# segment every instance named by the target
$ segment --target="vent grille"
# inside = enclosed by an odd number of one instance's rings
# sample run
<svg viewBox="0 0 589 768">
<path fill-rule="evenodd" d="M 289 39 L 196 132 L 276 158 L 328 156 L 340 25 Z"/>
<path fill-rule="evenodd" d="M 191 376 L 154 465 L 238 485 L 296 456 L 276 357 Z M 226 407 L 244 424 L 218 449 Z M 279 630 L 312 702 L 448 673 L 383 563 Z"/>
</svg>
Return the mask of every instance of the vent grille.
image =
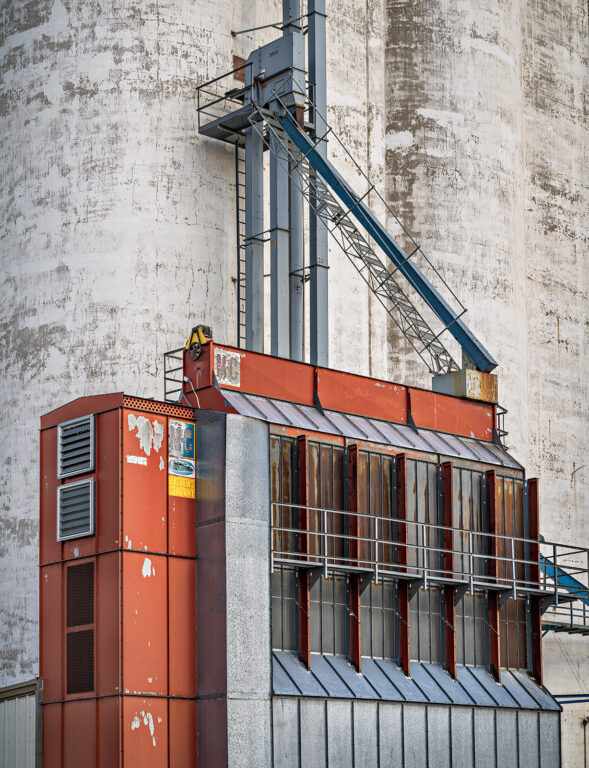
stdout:
<svg viewBox="0 0 589 768">
<path fill-rule="evenodd" d="M 62 478 L 84 473 L 91 472 L 94 468 L 94 418 L 92 415 L 58 425 L 58 477 Z"/>
<path fill-rule="evenodd" d="M 94 633 L 93 629 L 67 633 L 67 694 L 73 694 L 94 691 Z"/>
<path fill-rule="evenodd" d="M 57 522 L 57 541 L 94 535 L 94 480 L 90 479 L 70 483 L 59 486 L 57 492 L 57 505 L 58 509 Z"/>
<path fill-rule="evenodd" d="M 70 566 L 67 570 L 67 628 L 94 623 L 94 562 L 74 566 Z"/>
</svg>

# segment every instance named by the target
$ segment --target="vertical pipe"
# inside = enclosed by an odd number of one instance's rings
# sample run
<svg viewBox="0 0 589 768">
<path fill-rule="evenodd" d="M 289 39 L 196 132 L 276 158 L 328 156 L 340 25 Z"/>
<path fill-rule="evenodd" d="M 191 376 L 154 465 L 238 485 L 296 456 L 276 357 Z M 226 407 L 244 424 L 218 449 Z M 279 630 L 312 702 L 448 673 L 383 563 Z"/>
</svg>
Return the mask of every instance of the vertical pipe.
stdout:
<svg viewBox="0 0 589 768">
<path fill-rule="evenodd" d="M 262 235 L 264 228 L 263 201 L 263 139 L 253 127 L 245 130 L 246 180 L 246 219 L 245 223 L 246 273 L 246 348 L 263 353 L 264 337 L 264 256 Z"/>
<path fill-rule="evenodd" d="M 299 569 L 298 576 L 298 585 L 299 657 L 309 670 L 310 667 L 310 582 L 308 569 Z M 308 439 L 306 435 L 298 436 L 297 446 L 298 450 L 298 488 L 299 518 L 298 527 L 300 531 L 308 531 L 309 527 L 308 510 L 307 511 L 309 493 L 308 480 Z M 299 551 L 303 560 L 308 559 L 309 545 L 309 535 L 302 532 L 299 536 Z"/>
<path fill-rule="evenodd" d="M 283 303 L 288 325 L 288 351 L 280 356 L 288 356 L 293 360 L 304 361 L 304 338 L 303 334 L 304 322 L 303 225 L 303 198 L 300 189 L 301 185 L 298 171 L 290 161 L 288 168 L 288 178 L 284 195 L 284 205 L 286 209 L 286 226 L 288 233 L 287 285 L 285 290 L 289 298 Z M 301 32 L 301 7 L 300 0 L 283 0 L 283 34 L 287 35 L 294 31 Z"/>
<path fill-rule="evenodd" d="M 328 234 L 326 226 L 314 213 L 315 202 L 312 194 L 309 212 L 310 314 L 310 362 L 315 365 L 328 366 Z M 327 126 L 325 121 L 327 105 L 326 70 L 325 0 L 308 0 L 308 55 L 309 79 L 313 86 L 311 96 L 314 106 L 311 115 L 311 120 L 314 125 L 311 135 L 313 139 L 321 139 L 327 131 Z M 320 141 L 317 148 L 319 155 L 327 157 L 326 141 Z"/>
<path fill-rule="evenodd" d="M 529 479 L 528 484 L 528 502 L 529 536 L 533 543 L 530 547 L 530 576 L 531 586 L 539 588 L 540 584 L 539 544 L 535 543 L 539 541 L 539 498 L 538 491 L 539 483 L 538 479 Z M 532 675 L 538 683 L 542 685 L 542 655 L 541 596 L 532 595 L 530 600 L 532 657 Z"/>
<path fill-rule="evenodd" d="M 406 675 L 410 675 L 410 623 L 409 600 L 409 586 L 407 581 L 400 580 L 398 586 L 399 636 L 399 655 L 400 665 Z M 407 490 L 406 477 L 406 457 L 403 453 L 396 457 L 397 471 L 397 504 L 396 517 L 400 520 L 406 520 L 407 508 L 406 494 Z M 397 523 L 397 540 L 400 545 L 398 549 L 399 572 L 407 572 L 405 567 L 408 562 L 407 535 L 407 526 L 403 523 Z"/>
<path fill-rule="evenodd" d="M 358 539 L 359 533 L 359 520 L 356 514 L 359 510 L 358 464 L 359 452 L 357 445 L 350 445 L 348 449 L 348 509 L 350 513 L 348 529 L 349 535 L 349 551 L 350 565 L 355 566 L 359 565 L 360 548 Z M 361 617 L 360 594 L 360 575 L 351 574 L 349 578 L 350 590 L 350 658 L 357 671 L 361 673 Z"/>
<path fill-rule="evenodd" d="M 490 537 L 489 548 L 489 561 L 488 570 L 491 584 L 497 585 L 497 540 L 495 536 L 497 532 L 496 489 L 496 474 L 495 470 L 489 470 L 486 474 L 487 505 Z M 489 608 L 489 637 L 490 659 L 490 670 L 496 680 L 500 683 L 500 668 L 501 664 L 500 651 L 499 596 L 497 591 L 493 590 L 489 592 L 488 604 Z"/>
<path fill-rule="evenodd" d="M 453 531 L 447 528 L 452 528 L 453 520 L 453 466 L 451 462 L 445 462 L 442 466 L 442 499 L 444 532 L 443 537 L 444 559 L 444 577 L 454 579 L 454 540 Z M 456 597 L 455 590 L 450 584 L 444 587 L 445 667 L 452 677 L 456 678 L 457 671 L 456 662 Z"/>
<path fill-rule="evenodd" d="M 277 141 L 270 154 L 270 208 L 271 272 L 271 355 L 289 358 L 289 211 L 289 183 L 287 158 L 285 150 Z"/>
</svg>

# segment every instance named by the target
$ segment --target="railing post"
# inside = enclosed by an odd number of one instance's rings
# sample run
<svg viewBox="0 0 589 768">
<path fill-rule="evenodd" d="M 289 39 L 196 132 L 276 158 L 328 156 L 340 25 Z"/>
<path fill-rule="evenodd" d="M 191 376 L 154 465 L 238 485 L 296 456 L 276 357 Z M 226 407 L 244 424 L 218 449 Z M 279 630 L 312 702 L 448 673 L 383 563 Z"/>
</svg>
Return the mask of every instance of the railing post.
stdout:
<svg viewBox="0 0 589 768">
<path fill-rule="evenodd" d="M 454 579 L 454 537 L 452 529 L 453 515 L 453 466 L 451 462 L 444 462 L 441 467 L 442 499 L 443 523 L 444 527 L 443 536 L 443 552 L 444 578 Z M 456 662 L 456 591 L 451 583 L 444 586 L 444 615 L 445 669 L 455 678 L 457 673 Z"/>
<path fill-rule="evenodd" d="M 359 534 L 359 521 L 356 514 L 359 510 L 358 465 L 359 459 L 358 445 L 349 445 L 348 450 L 348 509 L 350 513 L 348 526 L 349 544 L 349 562 L 358 567 L 360 551 L 358 538 Z M 350 658 L 357 671 L 361 673 L 361 624 L 360 619 L 361 615 L 360 598 L 360 578 L 358 574 L 350 574 L 349 580 L 350 590 Z"/>
<path fill-rule="evenodd" d="M 468 531 L 468 549 L 469 571 L 469 591 L 472 596 L 474 593 L 474 568 L 473 545 L 473 536 L 472 531 Z"/>
<path fill-rule="evenodd" d="M 532 543 L 530 547 L 530 579 L 533 586 L 540 587 L 540 557 L 539 534 L 539 498 L 538 491 L 539 483 L 538 479 L 529 479 L 528 484 L 528 500 L 529 534 Z M 530 599 L 532 658 L 532 674 L 537 683 L 542 684 L 542 627 L 541 623 L 542 595 L 532 595 Z M 546 567 L 544 573 L 544 584 L 546 584 Z"/>
<path fill-rule="evenodd" d="M 375 516 L 375 551 L 374 555 L 375 571 L 375 583 L 378 584 L 379 582 L 379 518 Z"/>
<path fill-rule="evenodd" d="M 400 665 L 406 675 L 410 675 L 410 627 L 409 594 L 408 581 L 399 579 L 398 587 L 399 637 L 399 653 Z M 400 520 L 406 520 L 406 511 L 407 507 L 406 496 L 407 491 L 406 482 L 406 464 L 407 460 L 405 454 L 401 454 L 396 457 L 397 471 L 397 504 L 396 517 Z M 397 540 L 400 545 L 398 549 L 398 555 L 399 571 L 406 572 L 406 566 L 408 562 L 407 539 L 407 525 L 403 523 L 397 523 Z"/>
<path fill-rule="evenodd" d="M 514 601 L 517 599 L 516 580 L 515 555 L 515 550 L 514 539 L 512 536 L 510 539 L 511 569 L 512 591 Z"/>
<path fill-rule="evenodd" d="M 328 574 L 327 561 L 328 556 L 327 551 L 328 542 L 327 535 L 327 510 L 323 508 L 323 546 L 324 568 L 324 575 L 326 579 Z"/>
<path fill-rule="evenodd" d="M 309 534 L 304 532 L 309 531 L 308 507 L 308 439 L 306 435 L 298 436 L 297 444 L 298 452 L 298 502 L 301 506 L 299 508 L 299 530 L 303 532 L 299 534 L 299 551 L 302 555 L 301 559 L 308 560 L 309 546 Z M 310 585 L 309 570 L 304 568 L 298 568 L 298 593 L 299 603 L 298 607 L 299 629 L 299 655 L 301 661 L 310 669 Z"/>
<path fill-rule="evenodd" d="M 489 545 L 489 579 L 493 586 L 497 586 L 497 541 L 496 537 L 497 529 L 496 494 L 496 473 L 494 469 L 486 472 L 486 482 L 487 504 L 490 540 Z M 489 630 L 490 670 L 496 680 L 500 683 L 500 665 L 501 661 L 500 652 L 499 598 L 496 590 L 491 589 L 488 596 L 489 618 Z"/>
</svg>

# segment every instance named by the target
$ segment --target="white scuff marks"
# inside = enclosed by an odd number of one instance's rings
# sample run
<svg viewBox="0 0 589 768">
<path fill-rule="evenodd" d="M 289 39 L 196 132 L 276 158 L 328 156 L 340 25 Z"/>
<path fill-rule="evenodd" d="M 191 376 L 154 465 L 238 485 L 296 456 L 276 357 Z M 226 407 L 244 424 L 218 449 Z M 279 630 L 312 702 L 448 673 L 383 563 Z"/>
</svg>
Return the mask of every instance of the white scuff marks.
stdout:
<svg viewBox="0 0 589 768">
<path fill-rule="evenodd" d="M 147 578 L 151 576 L 151 575 L 155 575 L 155 570 L 152 566 L 150 558 L 145 557 L 142 568 L 142 574 L 143 578 Z"/>
<path fill-rule="evenodd" d="M 509 54 L 496 44 L 477 37 L 461 37 L 461 44 L 465 49 L 469 48 L 478 50 L 500 60 L 513 67 L 515 63 L 513 55 Z"/>
<path fill-rule="evenodd" d="M 144 726 L 148 727 L 153 746 L 156 747 L 155 727 L 152 713 L 142 710 L 135 714 L 131 723 L 131 730 L 134 731 L 140 728 L 142 723 Z M 158 722 L 161 722 L 161 718 L 158 718 Z"/>
<path fill-rule="evenodd" d="M 448 110 L 442 110 L 422 108 L 417 109 L 417 114 L 426 119 L 434 122 L 443 127 L 448 128 L 452 126 L 464 124 L 464 116 L 462 113 Z"/>
<path fill-rule="evenodd" d="M 149 683 L 151 684 L 153 682 L 153 678 L 151 677 L 149 677 L 147 678 Z"/>
<path fill-rule="evenodd" d="M 73 553 L 74 553 L 74 557 L 77 558 L 79 557 L 79 548 L 77 547 L 75 547 Z"/>
<path fill-rule="evenodd" d="M 165 465 L 163 457 L 164 456 L 160 457 L 159 469 L 162 470 L 166 469 L 165 468 Z"/>
<path fill-rule="evenodd" d="M 157 717 L 158 724 L 162 723 L 163 722 L 162 718 L 158 716 L 158 719 Z"/>
<path fill-rule="evenodd" d="M 406 130 L 386 134 L 385 141 L 385 149 L 394 151 L 405 150 L 411 147 L 415 143 L 413 135 L 410 131 Z"/>
</svg>

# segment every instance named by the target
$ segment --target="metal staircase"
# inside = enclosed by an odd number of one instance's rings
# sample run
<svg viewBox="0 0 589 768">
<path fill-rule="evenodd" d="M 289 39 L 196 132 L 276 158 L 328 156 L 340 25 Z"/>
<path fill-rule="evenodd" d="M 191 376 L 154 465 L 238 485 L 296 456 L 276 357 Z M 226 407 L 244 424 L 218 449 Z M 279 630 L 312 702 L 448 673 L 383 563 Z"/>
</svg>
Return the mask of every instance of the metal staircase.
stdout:
<svg viewBox="0 0 589 768">
<path fill-rule="evenodd" d="M 284 129 L 282 120 L 266 110 L 257 110 L 250 118 L 253 126 L 262 136 L 267 147 L 276 153 L 276 147 L 281 147 L 283 151 L 275 154 L 285 164 L 285 168 L 296 168 L 298 172 L 296 176 L 297 184 L 304 197 L 327 227 L 330 233 L 415 350 L 434 374 L 458 369 L 458 365 L 439 337 L 446 327 L 437 335 L 395 278 L 399 267 L 393 269 L 381 260 L 371 242 L 359 230 L 352 219 L 353 208 L 345 210 L 338 202 L 335 196 L 311 164 L 308 155 L 303 154 Z M 357 200 L 359 205 L 367 193 Z M 318 141 L 311 146 L 317 147 Z"/>
</svg>

